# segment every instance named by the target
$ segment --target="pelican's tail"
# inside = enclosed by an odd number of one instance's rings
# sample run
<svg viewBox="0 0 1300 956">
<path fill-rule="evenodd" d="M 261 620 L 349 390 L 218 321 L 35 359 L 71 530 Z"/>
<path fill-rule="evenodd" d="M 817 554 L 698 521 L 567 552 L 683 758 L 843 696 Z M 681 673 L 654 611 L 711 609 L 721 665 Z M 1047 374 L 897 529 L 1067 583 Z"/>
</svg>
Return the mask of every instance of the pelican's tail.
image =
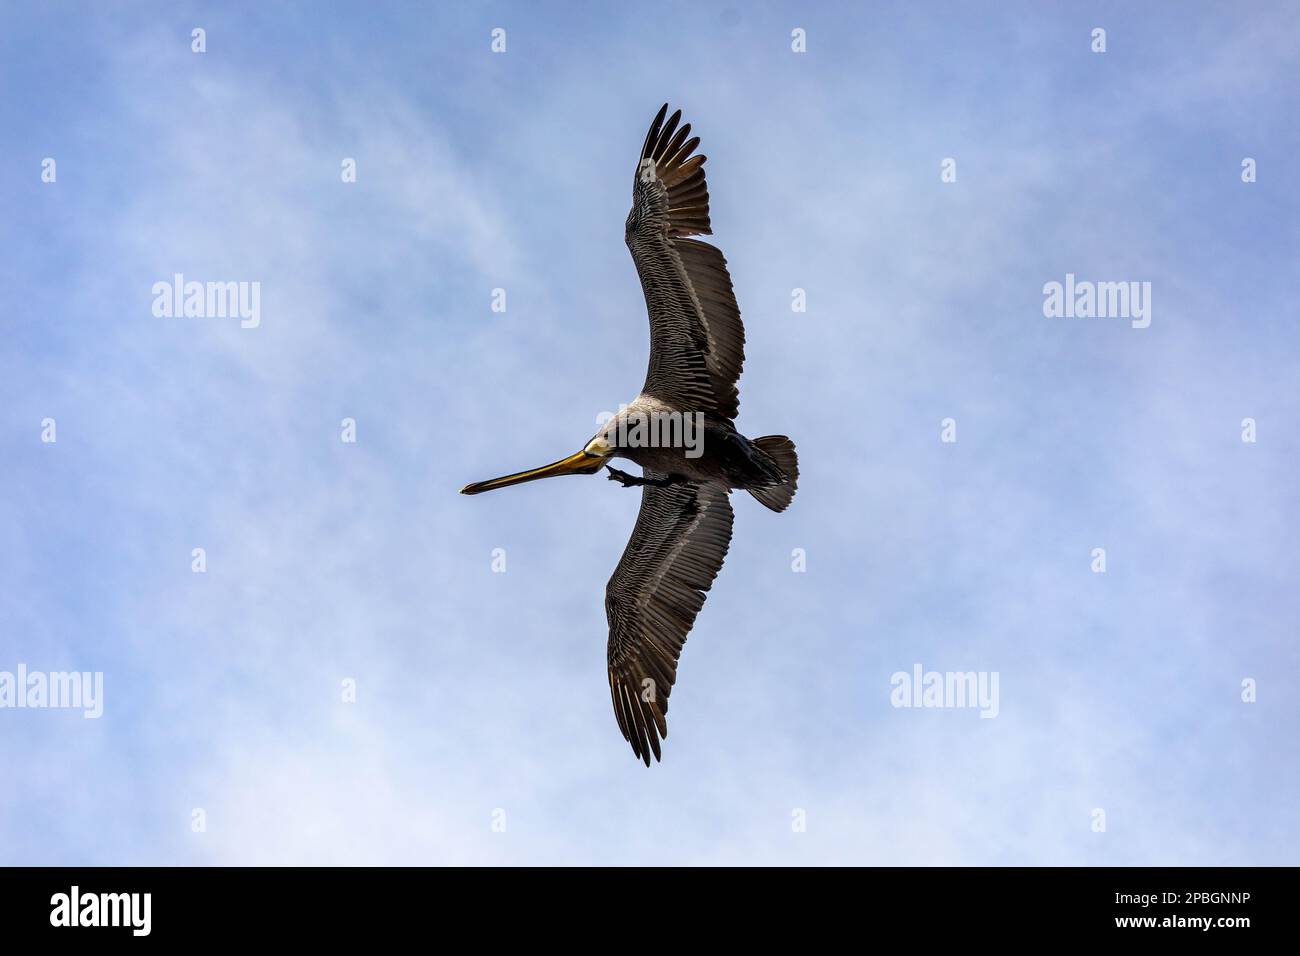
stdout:
<svg viewBox="0 0 1300 956">
<path fill-rule="evenodd" d="M 751 487 L 747 489 L 764 506 L 775 512 L 782 512 L 788 507 L 797 490 L 798 462 L 794 443 L 786 436 L 774 435 L 753 439 L 752 444 L 767 457 L 779 472 L 784 480 L 757 487 Z"/>
</svg>

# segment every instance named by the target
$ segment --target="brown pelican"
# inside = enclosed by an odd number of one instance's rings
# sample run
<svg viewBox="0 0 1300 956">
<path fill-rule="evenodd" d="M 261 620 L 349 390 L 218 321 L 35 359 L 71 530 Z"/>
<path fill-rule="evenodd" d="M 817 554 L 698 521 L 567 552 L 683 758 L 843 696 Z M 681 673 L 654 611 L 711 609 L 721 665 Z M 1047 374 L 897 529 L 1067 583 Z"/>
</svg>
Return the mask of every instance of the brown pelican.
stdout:
<svg viewBox="0 0 1300 956">
<path fill-rule="evenodd" d="M 594 473 L 607 466 L 610 479 L 643 489 L 639 513 L 630 539 L 606 589 L 608 679 L 618 725 L 635 754 L 647 764 L 661 756 L 660 738 L 667 738 L 666 712 L 681 650 L 729 549 L 733 520 L 729 491 L 743 488 L 772 511 L 784 511 L 795 494 L 798 470 L 794 444 L 784 435 L 747 439 L 732 424 L 738 410 L 737 382 L 743 365 L 744 331 L 725 260 L 719 249 L 689 236 L 711 233 L 703 155 L 692 155 L 699 143 L 689 124 L 679 127 L 680 110 L 666 120 L 666 103 L 651 125 L 638 161 L 625 236 L 645 294 L 651 333 L 649 368 L 640 395 L 616 415 L 577 453 L 547 466 L 465 486 L 461 492 L 469 495 L 551 476 Z M 625 458 L 642 466 L 644 475 L 636 477 L 607 465 L 614 458 Z"/>
</svg>

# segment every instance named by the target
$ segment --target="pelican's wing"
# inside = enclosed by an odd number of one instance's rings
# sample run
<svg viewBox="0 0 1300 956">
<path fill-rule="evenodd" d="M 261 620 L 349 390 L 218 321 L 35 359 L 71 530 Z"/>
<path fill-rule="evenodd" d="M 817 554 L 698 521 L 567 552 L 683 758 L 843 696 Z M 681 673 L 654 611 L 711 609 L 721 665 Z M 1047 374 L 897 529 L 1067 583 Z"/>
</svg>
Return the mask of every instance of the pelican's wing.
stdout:
<svg viewBox="0 0 1300 956">
<path fill-rule="evenodd" d="M 744 331 L 725 260 L 718 248 L 686 236 L 711 233 L 703 155 L 692 155 L 700 139 L 689 138 L 690 124 L 678 128 L 680 110 L 665 122 L 666 103 L 648 131 L 634 181 L 633 200 L 626 226 L 626 238 L 644 290 L 651 328 L 651 352 L 644 393 L 663 399 L 677 409 L 715 413 L 731 420 L 738 412 L 737 384 L 744 358 Z"/>
<path fill-rule="evenodd" d="M 607 586 L 606 608 L 609 625 L 608 670 L 613 704 L 619 727 L 636 755 L 649 766 L 651 753 L 660 758 L 660 737 L 666 737 L 666 710 L 683 644 L 724 561 L 731 538 L 733 515 L 726 489 L 710 484 L 688 482 L 662 487 L 645 485 L 637 521 L 622 557 Z M 647 469 L 646 478 L 656 477 Z"/>
</svg>

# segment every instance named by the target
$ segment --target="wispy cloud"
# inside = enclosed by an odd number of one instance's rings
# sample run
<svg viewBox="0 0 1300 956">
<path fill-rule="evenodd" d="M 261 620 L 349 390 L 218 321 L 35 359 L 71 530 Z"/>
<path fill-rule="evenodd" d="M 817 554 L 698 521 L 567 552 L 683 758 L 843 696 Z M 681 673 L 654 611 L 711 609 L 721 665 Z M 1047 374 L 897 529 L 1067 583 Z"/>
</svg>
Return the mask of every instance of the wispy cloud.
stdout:
<svg viewBox="0 0 1300 956">
<path fill-rule="evenodd" d="M 370 27 L 312 7 L 312 44 L 297 31 L 306 8 L 234 9 L 209 22 L 209 53 L 191 54 L 184 14 L 103 13 L 69 40 L 40 21 L 19 23 L 30 44 L 6 57 L 6 124 L 28 154 L 2 166 L 13 201 L 5 284 L 14 346 L 0 356 L 6 500 L 0 511 L 6 664 L 105 671 L 105 716 L 0 712 L 14 785 L 0 790 L 5 862 L 1294 863 L 1297 823 L 1281 798 L 1297 784 L 1294 547 L 1295 303 L 1280 267 L 1300 252 L 1295 200 L 1281 168 L 1296 139 L 1290 14 L 1103 10 L 1112 52 L 1087 53 L 1087 22 L 1032 7 L 923 17 L 832 6 L 794 15 L 742 7 L 666 44 L 668 26 L 541 14 L 524 5 L 501 9 L 511 51 L 494 59 L 477 14 L 384 10 Z M 685 107 L 708 152 L 716 240 L 728 256 L 748 331 L 741 428 L 794 436 L 804 472 L 796 506 L 778 518 L 739 500 L 734 548 L 684 653 L 664 764 L 645 772 L 619 738 L 605 691 L 603 587 L 630 530 L 638 498 L 601 479 L 550 482 L 472 500 L 454 494 L 463 482 L 572 452 L 642 380 L 647 339 L 641 294 L 620 238 L 637 145 L 655 108 L 668 97 Z M 1153 282 L 1153 326 L 1043 318 L 1041 286 L 1066 274 Z M 889 675 L 914 664 L 1001 673 L 1001 714 L 891 709 Z M 179 272 L 196 279 L 261 282 L 263 323 L 152 316 L 150 286 Z M 47 64 L 63 43 L 85 51 L 87 78 Z M 1272 157 L 1256 185 L 1237 179 L 1242 155 Z M 57 186 L 36 179 L 46 149 L 61 157 Z M 29 90 L 79 90 L 44 112 Z M 809 53 L 789 52 L 791 26 L 808 27 Z M 1256 445 L 1238 437 L 1245 416 L 1260 421 Z M 58 419 L 58 443 L 39 442 L 45 416 Z M 1258 703 L 1240 701 L 1242 679 L 1259 681 Z M 944 158 L 956 158 L 957 183 L 939 181 Z M 957 443 L 939 441 L 945 417 L 956 419 Z M 806 289 L 808 312 L 791 312 L 793 288 Z"/>
</svg>

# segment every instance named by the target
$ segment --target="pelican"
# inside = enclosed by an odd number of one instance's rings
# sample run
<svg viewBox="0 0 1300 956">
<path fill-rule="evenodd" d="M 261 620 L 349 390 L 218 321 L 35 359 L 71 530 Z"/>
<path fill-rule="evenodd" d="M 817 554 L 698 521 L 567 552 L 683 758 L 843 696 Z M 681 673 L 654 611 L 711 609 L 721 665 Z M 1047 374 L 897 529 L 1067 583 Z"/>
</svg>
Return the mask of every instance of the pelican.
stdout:
<svg viewBox="0 0 1300 956">
<path fill-rule="evenodd" d="M 717 247 L 689 237 L 711 234 L 703 155 L 694 154 L 700 140 L 665 103 L 650 125 L 637 165 L 625 235 L 644 293 L 651 330 L 649 368 L 640 394 L 609 421 L 579 452 L 546 466 L 468 485 L 461 492 L 471 495 L 552 476 L 595 473 L 607 467 L 609 479 L 643 491 L 633 533 L 606 588 L 608 680 L 617 724 L 637 757 L 650 767 L 650 757 L 661 760 L 661 739 L 667 736 L 666 712 L 682 648 L 730 547 L 733 522 L 730 491 L 743 488 L 771 511 L 785 511 L 795 494 L 799 468 L 793 441 L 780 435 L 748 439 L 733 425 L 738 411 L 738 382 L 744 359 L 744 330 L 725 259 Z M 642 466 L 640 478 L 614 468 L 609 462 L 618 457 Z"/>
</svg>

